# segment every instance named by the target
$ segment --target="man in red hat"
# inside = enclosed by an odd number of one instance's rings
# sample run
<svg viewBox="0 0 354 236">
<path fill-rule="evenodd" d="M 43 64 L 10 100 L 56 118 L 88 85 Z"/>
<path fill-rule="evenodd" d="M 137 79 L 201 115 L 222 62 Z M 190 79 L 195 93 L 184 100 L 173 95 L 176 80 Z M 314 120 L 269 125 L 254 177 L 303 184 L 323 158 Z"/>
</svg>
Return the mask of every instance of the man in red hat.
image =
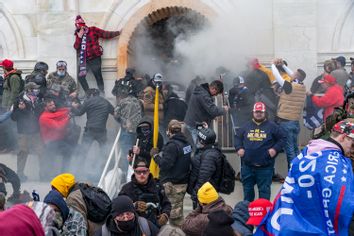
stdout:
<svg viewBox="0 0 354 236">
<path fill-rule="evenodd" d="M 324 89 L 326 93 L 322 96 L 312 96 L 312 100 L 314 104 L 318 107 L 324 108 L 324 114 L 323 119 L 325 123 L 327 117 L 333 113 L 335 107 L 338 107 L 343 105 L 344 99 L 344 94 L 343 87 L 338 84 L 335 77 L 329 74 L 326 74 L 322 79 L 318 81 Z M 311 93 L 308 95 L 312 95 Z"/>
<path fill-rule="evenodd" d="M 286 135 L 282 128 L 273 122 L 266 119 L 266 107 L 264 103 L 260 102 L 255 102 L 253 109 L 253 119 L 242 126 L 237 133 L 235 137 L 235 148 L 241 160 L 241 177 L 244 195 L 244 200 L 253 201 L 255 197 L 254 185 L 257 184 L 260 198 L 270 199 L 272 178 L 274 169 L 275 159 L 278 153 L 284 148 L 286 140 Z"/>
<path fill-rule="evenodd" d="M 14 103 L 16 99 L 16 98 L 23 89 L 24 82 L 22 80 L 22 76 L 21 78 L 22 71 L 15 69 L 14 68 L 14 62 L 8 59 L 4 59 L 4 60 L 0 62 L 0 66 L 3 68 L 4 72 L 4 78 L 2 103 L 2 107 L 6 109 L 9 109 Z"/>
<path fill-rule="evenodd" d="M 89 86 L 86 79 L 86 75 L 89 68 L 94 75 L 96 79 L 97 85 L 100 92 L 104 94 L 104 83 L 101 70 L 101 57 L 103 53 L 103 49 L 99 44 L 99 38 L 110 39 L 120 35 L 120 31 L 106 31 L 101 29 L 94 26 L 88 27 L 85 22 L 79 14 L 76 18 L 75 23 L 76 30 L 75 33 L 76 39 L 73 47 L 77 50 L 78 60 L 78 79 L 85 92 L 89 89 Z"/>
</svg>

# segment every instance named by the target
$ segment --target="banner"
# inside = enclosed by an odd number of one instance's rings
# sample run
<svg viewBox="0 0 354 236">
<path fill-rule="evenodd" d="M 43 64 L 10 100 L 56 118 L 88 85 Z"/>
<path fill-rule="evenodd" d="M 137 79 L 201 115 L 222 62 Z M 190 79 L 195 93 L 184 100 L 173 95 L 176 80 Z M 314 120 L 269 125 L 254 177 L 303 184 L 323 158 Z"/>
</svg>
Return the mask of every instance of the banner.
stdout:
<svg viewBox="0 0 354 236">
<path fill-rule="evenodd" d="M 348 227 L 354 211 L 354 182 L 352 168 L 350 159 L 345 157 L 338 150 L 328 150 L 307 154 L 307 146 L 297 157 L 293 162 L 287 178 L 274 202 L 274 206 L 264 219 L 254 235 L 279 236 L 277 235 L 296 236 L 335 235 L 348 236 Z"/>
</svg>

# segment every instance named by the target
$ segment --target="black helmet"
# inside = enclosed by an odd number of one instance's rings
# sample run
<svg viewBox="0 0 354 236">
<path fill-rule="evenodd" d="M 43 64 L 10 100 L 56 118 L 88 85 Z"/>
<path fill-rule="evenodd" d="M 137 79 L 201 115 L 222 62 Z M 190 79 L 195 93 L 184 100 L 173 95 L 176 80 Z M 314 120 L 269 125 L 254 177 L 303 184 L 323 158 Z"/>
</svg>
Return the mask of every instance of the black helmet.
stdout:
<svg viewBox="0 0 354 236">
<path fill-rule="evenodd" d="M 40 72 L 44 71 L 48 71 L 49 68 L 47 63 L 43 62 L 39 61 L 41 62 L 38 62 L 35 64 L 34 71 L 38 71 Z"/>
<path fill-rule="evenodd" d="M 200 142 L 201 143 L 206 145 L 209 144 L 214 144 L 216 139 L 216 135 L 214 131 L 211 129 L 207 128 L 203 128 L 199 130 L 198 131 L 197 136 L 198 134 L 198 139 Z"/>
</svg>

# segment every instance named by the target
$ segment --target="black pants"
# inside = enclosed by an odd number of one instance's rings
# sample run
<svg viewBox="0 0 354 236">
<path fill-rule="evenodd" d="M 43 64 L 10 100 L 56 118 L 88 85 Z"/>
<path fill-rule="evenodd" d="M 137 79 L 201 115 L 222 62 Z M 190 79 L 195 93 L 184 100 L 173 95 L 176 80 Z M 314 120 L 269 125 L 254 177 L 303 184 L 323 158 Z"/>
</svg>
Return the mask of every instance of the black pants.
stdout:
<svg viewBox="0 0 354 236">
<path fill-rule="evenodd" d="M 104 93 L 104 83 L 102 75 L 101 66 L 102 60 L 101 62 L 101 57 L 99 57 L 86 61 L 87 73 L 90 69 L 91 70 L 96 79 L 98 90 L 99 88 L 100 92 Z M 89 86 L 86 79 L 86 75 L 84 76 L 79 76 L 78 74 L 78 79 L 81 85 L 85 92 L 89 89 Z M 79 74 L 79 70 L 78 68 L 78 72 Z M 78 65 L 79 67 L 79 62 Z"/>
</svg>

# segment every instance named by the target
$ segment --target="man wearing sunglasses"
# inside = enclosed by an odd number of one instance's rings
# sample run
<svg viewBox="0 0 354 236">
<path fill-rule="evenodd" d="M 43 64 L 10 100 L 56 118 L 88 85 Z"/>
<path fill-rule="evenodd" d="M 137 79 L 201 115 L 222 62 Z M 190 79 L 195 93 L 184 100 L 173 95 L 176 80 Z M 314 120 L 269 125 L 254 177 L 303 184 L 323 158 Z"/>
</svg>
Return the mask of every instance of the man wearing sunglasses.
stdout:
<svg viewBox="0 0 354 236">
<path fill-rule="evenodd" d="M 161 185 L 155 181 L 150 173 L 148 164 L 145 159 L 138 159 L 133 166 L 134 168 L 134 173 L 132 176 L 131 181 L 124 185 L 120 191 L 119 195 L 125 195 L 129 197 L 133 200 L 135 208 L 139 216 L 143 217 L 149 220 L 157 226 L 160 227 L 167 223 L 170 215 L 171 208 L 171 204 L 166 195 Z"/>
</svg>

